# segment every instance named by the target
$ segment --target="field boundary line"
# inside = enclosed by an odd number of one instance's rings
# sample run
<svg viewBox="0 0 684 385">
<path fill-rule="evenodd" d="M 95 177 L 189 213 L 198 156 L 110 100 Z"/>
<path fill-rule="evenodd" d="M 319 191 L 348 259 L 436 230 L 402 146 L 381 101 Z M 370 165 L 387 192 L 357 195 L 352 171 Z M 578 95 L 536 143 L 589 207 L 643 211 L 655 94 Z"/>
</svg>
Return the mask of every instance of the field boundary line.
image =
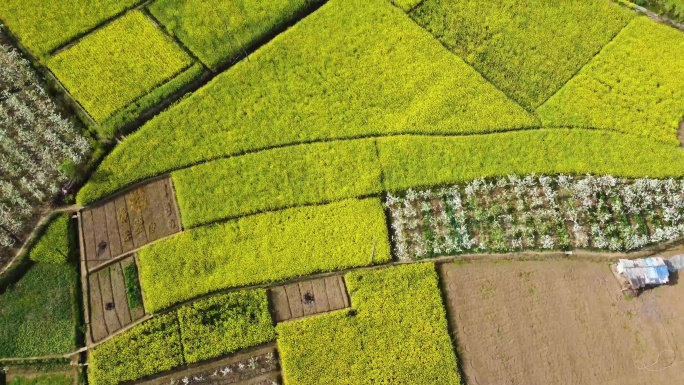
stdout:
<svg viewBox="0 0 684 385">
<path fill-rule="evenodd" d="M 188 54 L 195 62 L 200 64 L 205 70 L 211 71 L 211 69 L 195 55 L 195 53 L 188 47 L 177 37 L 169 32 L 164 24 L 159 21 L 149 10 L 149 8 L 145 6 L 140 8 L 140 10 L 155 26 L 159 30 L 176 44 L 180 48 Z M 153 1 L 149 1 L 150 4 Z"/>
<path fill-rule="evenodd" d="M 151 315 L 154 316 L 166 314 L 183 306 L 217 295 L 252 289 L 269 289 L 275 287 L 299 283 L 317 279 L 345 275 L 351 272 L 375 270 L 389 267 L 420 263 L 433 263 L 438 266 L 445 263 L 462 262 L 526 261 L 542 261 L 565 260 L 601 263 L 615 262 L 619 259 L 634 259 L 663 252 L 675 250 L 684 244 L 684 236 L 670 241 L 646 247 L 637 251 L 627 252 L 605 252 L 579 249 L 568 251 L 525 251 L 506 253 L 470 253 L 429 258 L 418 260 L 400 261 L 393 257 L 392 261 L 380 264 L 353 267 L 327 272 L 320 272 L 308 275 L 291 278 L 282 281 L 240 286 L 216 290 L 193 298 L 176 303 Z"/>
<path fill-rule="evenodd" d="M 85 31 L 74 36 L 64 43 L 58 46 L 47 53 L 48 57 L 53 57 L 70 48 L 86 37 L 107 26 L 117 20 L 128 12 L 132 10 L 140 9 L 153 2 L 155 0 L 138 0 L 136 3 L 103 20 L 93 27 Z"/>
<path fill-rule="evenodd" d="M 82 347 L 78 349 L 78 350 L 62 354 L 57 354 L 41 356 L 23 357 L 0 358 L 0 363 L 10 362 L 32 361 L 36 361 L 54 359 L 58 359 L 65 358 L 67 359 L 87 351 L 90 348 L 86 347 Z"/>
<path fill-rule="evenodd" d="M 674 20 L 669 17 L 665 15 L 662 15 L 650 10 L 647 8 L 634 3 L 628 0 L 616 0 L 615 2 L 629 9 L 634 10 L 642 14 L 647 16 L 658 23 L 665 24 L 674 28 L 684 31 L 684 24 Z"/>
<path fill-rule="evenodd" d="M 62 213 L 69 213 L 71 214 L 76 213 L 84 207 L 77 205 L 69 205 L 71 206 L 60 207 L 52 209 L 42 216 L 41 217 L 29 235 L 22 244 L 22 245 L 11 260 L 0 270 L 0 277 L 4 276 L 16 262 L 24 257 L 28 250 L 27 249 L 35 242 L 38 232 L 44 228 L 47 223 L 55 214 Z"/>
<path fill-rule="evenodd" d="M 506 129 L 497 129 L 481 132 L 449 133 L 424 133 L 413 131 L 409 131 L 397 133 L 391 133 L 369 134 L 354 136 L 335 138 L 316 139 L 305 141 L 294 142 L 252 149 L 235 153 L 222 155 L 193 162 L 181 166 L 169 168 L 159 174 L 137 180 L 129 184 L 124 185 L 117 190 L 85 205 L 90 206 L 101 203 L 123 192 L 150 181 L 169 176 L 176 172 L 213 162 L 273 150 L 299 146 L 311 145 L 323 143 L 332 143 L 370 139 L 378 139 L 399 137 L 403 136 L 410 137 L 422 137 L 445 138 L 467 137 L 491 135 L 499 135 L 518 132 L 548 130 L 579 130 L 609 132 L 629 137 L 647 140 L 660 145 L 666 145 L 667 143 L 646 136 L 623 132 L 612 129 L 607 129 L 592 127 L 566 126 L 544 126 L 540 125 Z"/>
<path fill-rule="evenodd" d="M 392 2 L 391 6 L 395 7 L 405 14 L 411 21 L 415 25 L 440 45 L 451 55 L 462 61 L 467 66 L 480 76 L 490 85 L 495 89 L 502 93 L 507 99 L 527 112 L 541 125 L 541 121 L 536 113 L 536 108 L 528 107 L 524 106 L 510 95 L 501 89 L 495 84 L 493 83 L 491 79 L 482 73 L 460 56 L 455 53 L 434 35 L 429 31 L 418 23 L 410 14 L 412 12 L 423 4 L 424 0 L 421 0 L 418 4 L 409 11 L 404 11 Z"/>
<path fill-rule="evenodd" d="M 615 41 L 618 36 L 623 33 L 624 30 L 634 22 L 637 19 L 635 18 L 631 20 L 622 28 L 605 44 L 586 61 L 578 70 L 573 73 L 571 77 L 555 90 L 555 92 L 540 104 L 535 110 L 536 111 L 547 103 L 564 88 L 574 79 L 592 62 L 605 50 L 605 48 Z"/>
</svg>

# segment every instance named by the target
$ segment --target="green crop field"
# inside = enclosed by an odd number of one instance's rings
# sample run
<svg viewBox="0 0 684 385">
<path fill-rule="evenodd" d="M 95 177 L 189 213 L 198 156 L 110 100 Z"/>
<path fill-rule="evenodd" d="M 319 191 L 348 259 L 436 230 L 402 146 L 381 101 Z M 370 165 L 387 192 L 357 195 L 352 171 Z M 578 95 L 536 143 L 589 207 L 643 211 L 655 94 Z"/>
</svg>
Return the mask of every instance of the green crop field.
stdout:
<svg viewBox="0 0 684 385">
<path fill-rule="evenodd" d="M 37 263 L 12 287 L 0 297 L 0 323 L 3 331 L 0 335 L 0 357 L 27 357 L 67 353 L 75 350 L 77 325 L 76 304 L 76 294 L 78 277 L 72 265 L 65 264 Z"/>
<path fill-rule="evenodd" d="M 395 7 L 385 1 L 334 0 L 232 68 L 218 76 L 206 86 L 150 122 L 128 138 L 107 157 L 88 185 L 79 193 L 79 202 L 91 202 L 136 181 L 171 170 L 220 157 L 271 147 L 317 140 L 403 133 L 465 133 L 497 131 L 538 126 L 537 120 L 503 95 L 463 62 L 448 51 Z"/>
<path fill-rule="evenodd" d="M 608 0 L 568 0 L 552 2 L 541 0 L 509 0 L 499 1 L 477 0 L 425 0 L 410 13 L 411 18 L 424 27 L 458 56 L 470 64 L 500 89 L 527 108 L 534 109 L 550 97 L 584 65 L 629 22 L 633 14 Z"/>
<path fill-rule="evenodd" d="M 116 385 L 123 381 L 134 380 L 175 368 L 186 363 L 194 363 L 266 342 L 275 340 L 275 331 L 269 310 L 265 289 L 258 289 L 235 292 L 197 301 L 165 314 L 156 316 L 95 347 L 90 351 L 88 378 L 90 385 Z"/>
<path fill-rule="evenodd" d="M 197 0 L 157 0 L 150 8 L 151 13 L 172 33 L 180 39 L 207 66 L 214 67 L 228 60 L 237 58 L 274 31 L 292 21 L 301 13 L 321 0 L 275 0 L 267 1 L 249 0 L 245 1 Z"/>
<path fill-rule="evenodd" d="M 169 38 L 164 35 L 141 11 L 132 11 L 103 28 L 79 41 L 73 46 L 55 56 L 48 61 L 48 66 L 67 89 L 92 117 L 98 123 L 102 123 L 114 114 L 190 67 L 193 63 L 191 58 Z"/>
<path fill-rule="evenodd" d="M 635 20 L 616 37 L 612 42 L 575 77 L 545 104 L 537 110 L 545 125 L 566 125 L 607 129 L 641 135 L 678 146 L 677 131 L 684 115 L 684 57 L 678 53 L 684 52 L 684 34 L 672 28 L 658 24 L 645 17 L 640 17 Z"/>
<path fill-rule="evenodd" d="M 122 381 L 133 380 L 173 368 L 184 363 L 181 341 L 180 328 L 176 313 L 169 313 L 152 319 L 132 329 L 121 336 L 108 341 L 91 350 L 89 354 L 89 364 L 88 377 L 90 385 L 115 385 Z"/>
<path fill-rule="evenodd" d="M 20 39 L 22 43 L 32 50 L 36 55 L 43 56 L 74 38 L 84 33 L 118 13 L 141 2 L 141 0 L 99 0 L 95 2 L 88 0 L 55 1 L 35 0 L 3 0 L 0 4 L 0 17 Z"/>
<path fill-rule="evenodd" d="M 188 363 L 194 363 L 227 354 L 239 349 L 248 347 L 275 340 L 275 331 L 269 310 L 268 298 L 264 289 L 257 290 L 241 291 L 217 296 L 181 307 L 178 312 L 185 358 Z"/>
<path fill-rule="evenodd" d="M 74 244 L 69 231 L 69 215 L 60 215 L 52 219 L 39 241 L 32 249 L 30 253 L 31 260 L 38 262 L 61 264 L 66 263 L 75 252 L 73 245 Z"/>
<path fill-rule="evenodd" d="M 184 226 L 189 227 L 222 219 L 259 212 L 301 205 L 328 202 L 378 193 L 382 191 L 376 145 L 373 138 L 359 141 L 336 142 L 286 147 L 212 162 L 177 172 L 173 174 Z"/>
<path fill-rule="evenodd" d="M 357 272 L 348 274 L 345 278 L 350 292 L 353 311 L 343 310 L 331 314 L 277 325 L 277 330 L 285 383 L 301 385 L 332 384 L 364 384 L 368 383 L 391 384 L 460 384 L 460 379 L 452 347 L 437 279 L 433 264 L 416 264 L 409 266 L 395 267 L 369 272 Z"/>
<path fill-rule="evenodd" d="M 139 254 L 141 283 L 147 309 L 153 312 L 182 301 L 221 289 L 279 281 L 315 273 L 385 262 L 391 259 L 382 203 L 376 199 L 345 201 L 324 206 L 311 206 L 255 215 L 224 223 L 190 230 L 143 249 Z"/>
<path fill-rule="evenodd" d="M 526 132 L 501 133 L 494 135 L 459 137 L 399 136 L 378 141 L 383 171 L 385 191 L 403 190 L 412 187 L 426 187 L 461 182 L 481 177 L 503 176 L 513 174 L 545 173 L 550 174 L 607 174 L 626 177 L 684 177 L 684 151 L 671 146 L 647 141 L 638 137 L 596 130 L 568 129 L 552 129 Z"/>
<path fill-rule="evenodd" d="M 7 383 L 7 385 L 74 385 L 74 379 L 72 376 L 57 374 L 51 374 L 49 375 L 41 375 L 34 377 L 16 377 L 12 380 Z"/>
</svg>

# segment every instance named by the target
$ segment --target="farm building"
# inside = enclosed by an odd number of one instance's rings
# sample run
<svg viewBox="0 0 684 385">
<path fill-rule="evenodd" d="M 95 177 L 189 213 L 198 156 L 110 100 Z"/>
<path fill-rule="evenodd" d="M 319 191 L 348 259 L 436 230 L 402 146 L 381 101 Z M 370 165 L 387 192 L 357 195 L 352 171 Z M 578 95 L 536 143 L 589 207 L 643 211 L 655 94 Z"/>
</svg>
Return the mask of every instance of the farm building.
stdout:
<svg viewBox="0 0 684 385">
<path fill-rule="evenodd" d="M 616 267 L 617 273 L 628 281 L 632 290 L 639 290 L 649 286 L 657 286 L 669 283 L 669 269 L 662 257 L 650 257 L 648 258 L 634 260 L 620 259 Z"/>
</svg>

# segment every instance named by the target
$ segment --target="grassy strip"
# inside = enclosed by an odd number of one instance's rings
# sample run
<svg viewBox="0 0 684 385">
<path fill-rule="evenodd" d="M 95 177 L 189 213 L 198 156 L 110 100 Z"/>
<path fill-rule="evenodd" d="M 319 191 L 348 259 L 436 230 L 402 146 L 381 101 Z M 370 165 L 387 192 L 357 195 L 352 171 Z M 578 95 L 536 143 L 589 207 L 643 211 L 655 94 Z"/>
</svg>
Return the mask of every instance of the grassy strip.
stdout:
<svg viewBox="0 0 684 385">
<path fill-rule="evenodd" d="M 138 271 L 134 262 L 124 268 L 123 272 L 124 276 L 126 293 L 129 307 L 132 309 L 137 308 L 143 308 L 142 295 L 138 279 Z"/>
<path fill-rule="evenodd" d="M 269 308 L 266 290 L 262 289 L 237 292 L 216 296 L 181 307 L 178 312 L 185 358 L 188 363 L 194 363 L 234 352 L 239 349 L 258 345 L 275 339 L 275 331 Z"/>
<path fill-rule="evenodd" d="M 386 0 L 331 0 L 314 13 L 229 70 L 219 75 L 209 84 L 155 118 L 113 150 L 78 196 L 79 204 L 92 202 L 135 182 L 167 171 L 218 158 L 271 147 L 324 139 L 349 138 L 397 133 L 466 133 L 498 131 L 538 125 L 536 119 L 506 97 L 461 60 L 452 54 Z"/>
<path fill-rule="evenodd" d="M 133 328 L 124 334 L 102 344 L 90 351 L 88 376 L 89 384 L 94 385 L 115 385 L 124 381 L 133 380 L 179 366 L 184 363 L 181 341 L 180 329 L 177 314 L 175 312 L 159 316 Z"/>
<path fill-rule="evenodd" d="M 0 16 L 16 36 L 35 54 L 39 56 L 46 56 L 52 50 L 66 43 L 73 38 L 88 31 L 118 13 L 142 1 L 140 0 L 99 0 L 95 2 L 90 0 L 50 1 L 42 0 L 3 0 L 0 4 Z"/>
<path fill-rule="evenodd" d="M 384 175 L 385 191 L 398 191 L 413 187 L 427 187 L 464 182 L 477 178 L 503 176 L 510 174 L 526 175 L 531 173 L 554 174 L 566 173 L 577 174 L 607 174 L 623 177 L 649 177 L 661 178 L 684 175 L 684 152 L 677 148 L 634 136 L 605 131 L 574 129 L 533 130 L 532 131 L 461 137 L 402 136 L 379 139 L 378 144 Z"/>
<path fill-rule="evenodd" d="M 47 226 L 43 234 L 32 248 L 29 255 L 31 261 L 58 264 L 65 264 L 74 253 L 75 239 L 71 239 L 69 216 L 68 214 L 63 214 L 52 218 L 50 222 Z"/>
<path fill-rule="evenodd" d="M 205 68 L 199 63 L 195 63 L 187 69 L 176 76 L 172 79 L 125 107 L 102 123 L 97 129 L 98 133 L 105 138 L 113 138 L 117 130 L 134 121 L 144 112 L 155 106 L 199 77 L 200 77 Z"/>
<path fill-rule="evenodd" d="M 186 363 L 194 363 L 275 339 L 275 332 L 268 306 L 268 300 L 264 289 L 242 291 L 213 297 L 195 302 L 170 313 L 155 317 L 100 345 L 90 351 L 88 377 L 90 385 L 115 385 L 125 381 L 130 381 L 177 367 Z"/>
<path fill-rule="evenodd" d="M 11 381 L 8 382 L 7 385 L 74 385 L 74 377 L 64 374 L 48 374 L 44 375 L 39 375 L 35 377 L 16 377 Z"/>
<path fill-rule="evenodd" d="M 274 0 L 268 1 L 250 0 L 237 2 L 233 1 L 209 0 L 159 0 L 150 7 L 150 11 L 158 20 L 205 64 L 209 67 L 214 67 L 227 60 L 237 57 L 277 29 L 295 19 L 302 11 L 323 0 Z"/>
<path fill-rule="evenodd" d="M 460 376 L 447 327 L 447 323 L 433 264 L 416 264 L 371 271 L 354 272 L 347 275 L 346 280 L 351 296 L 354 311 L 342 311 L 292 322 L 281 323 L 277 326 L 278 344 L 282 362 L 285 383 L 301 385 L 328 384 L 365 384 L 369 383 L 388 384 L 460 384 Z"/>
<path fill-rule="evenodd" d="M 380 170 L 377 160 L 375 139 L 356 141 L 324 143 L 275 149 L 217 161 L 173 173 L 173 178 L 177 193 L 184 226 L 187 228 L 225 218 L 307 204 L 341 200 L 381 192 Z"/>
<path fill-rule="evenodd" d="M 599 128 L 646 136 L 673 145 L 680 145 L 677 136 L 678 125 L 684 116 L 684 57 L 679 53 L 684 52 L 684 34 L 670 27 L 652 21 L 646 17 L 638 17 L 626 28 L 593 60 L 563 88 L 537 111 L 546 125 L 560 125 Z"/>
<path fill-rule="evenodd" d="M 190 230 L 142 249 L 138 254 L 141 282 L 147 311 L 154 312 L 179 302 L 222 289 L 279 281 L 320 272 L 333 271 L 353 267 L 385 262 L 391 260 L 383 207 L 379 199 L 345 201 L 324 206 L 304 207 L 256 215 L 220 224 Z"/>
<path fill-rule="evenodd" d="M 500 1 L 480 0 L 425 0 L 410 14 L 414 20 L 429 31 L 457 55 L 473 66 L 495 85 L 527 108 L 536 108 L 551 96 L 585 64 L 631 20 L 633 13 L 610 1 L 602 0 L 567 0 L 550 2 L 546 0 L 504 0 Z"/>
<path fill-rule="evenodd" d="M 684 0 L 633 0 L 633 2 L 637 4 L 645 7 L 650 9 L 659 14 L 679 22 L 684 22 Z"/>
<path fill-rule="evenodd" d="M 74 350 L 76 342 L 77 317 L 75 313 L 76 292 L 78 283 L 78 276 L 73 266 L 67 264 L 37 263 L 31 266 L 26 274 L 12 287 L 0 297 L 0 324 L 2 328 L 0 335 L 0 357 L 27 357 L 66 353 Z"/>
<path fill-rule="evenodd" d="M 132 11 L 103 28 L 87 36 L 75 45 L 48 60 L 48 66 L 66 88 L 83 106 L 97 123 L 101 123 L 118 111 L 177 75 L 192 65 L 192 59 L 166 35 L 164 35 L 141 11 Z"/>
</svg>

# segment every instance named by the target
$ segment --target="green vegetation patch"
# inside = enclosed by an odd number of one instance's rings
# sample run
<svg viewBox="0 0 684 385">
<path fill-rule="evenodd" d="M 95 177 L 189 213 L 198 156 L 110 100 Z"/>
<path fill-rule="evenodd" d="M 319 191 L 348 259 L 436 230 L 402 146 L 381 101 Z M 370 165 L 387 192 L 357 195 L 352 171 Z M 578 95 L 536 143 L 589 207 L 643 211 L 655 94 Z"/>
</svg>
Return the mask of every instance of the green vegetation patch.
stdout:
<svg viewBox="0 0 684 385">
<path fill-rule="evenodd" d="M 172 312 L 151 319 L 125 333 L 99 345 L 89 352 L 88 380 L 90 385 L 115 385 L 125 381 L 132 380 L 173 368 L 184 363 L 179 323 L 176 312 Z"/>
<path fill-rule="evenodd" d="M 583 66 L 633 18 L 633 13 L 608 0 L 571 0 L 557 1 L 535 0 L 425 0 L 410 15 L 417 23 L 425 28 L 457 55 L 461 57 L 507 94 L 527 108 L 536 108 L 549 98 Z"/>
<path fill-rule="evenodd" d="M 207 66 L 214 67 L 223 62 L 240 56 L 257 43 L 266 38 L 276 30 L 285 26 L 315 4 L 324 0 L 272 0 L 268 1 L 252 0 L 241 1 L 203 0 L 159 0 L 150 7 L 150 12 L 173 34 L 177 37 Z"/>
<path fill-rule="evenodd" d="M 74 377 L 66 374 L 47 374 L 45 375 L 40 375 L 33 377 L 16 377 L 7 383 L 7 385 L 74 385 Z"/>
<path fill-rule="evenodd" d="M 677 132 L 680 121 L 684 118 L 684 55 L 684 34 L 677 30 L 655 22 L 645 17 L 638 17 L 626 28 L 593 60 L 572 80 L 537 111 L 546 125 L 556 125 L 601 128 L 646 136 L 667 143 L 678 145 Z"/>
<path fill-rule="evenodd" d="M 123 271 L 127 298 L 129 307 L 132 309 L 137 308 L 143 308 L 142 295 L 138 279 L 138 271 L 137 267 L 135 263 L 131 263 L 124 267 Z"/>
<path fill-rule="evenodd" d="M 417 137 L 411 136 L 386 138 L 378 141 L 384 172 L 385 190 L 390 191 L 400 191 L 412 187 L 427 187 L 464 182 L 479 178 L 505 176 L 511 174 L 524 175 L 533 173 L 550 174 L 591 174 L 633 178 L 648 176 L 658 178 L 684 176 L 684 152 L 680 149 L 634 136 L 605 131 L 576 129 L 545 129 L 541 130 L 463 137 Z"/>
<path fill-rule="evenodd" d="M 48 60 L 48 66 L 69 91 L 97 123 L 102 123 L 112 115 L 177 75 L 192 65 L 192 59 L 166 35 L 161 31 L 141 11 L 132 11 L 101 29 L 85 37 L 75 45 Z"/>
<path fill-rule="evenodd" d="M 154 312 L 179 302 L 221 289 L 279 281 L 320 272 L 332 271 L 384 262 L 391 260 L 383 205 L 379 199 L 345 201 L 323 206 L 311 206 L 255 215 L 224 223 L 190 230 L 142 249 L 138 254 L 142 289 L 148 312 Z"/>
<path fill-rule="evenodd" d="M 219 295 L 181 307 L 178 312 L 185 358 L 188 363 L 198 362 L 233 352 L 239 349 L 258 345 L 275 339 L 275 331 L 269 308 L 267 294 L 265 289 L 259 289 L 234 292 L 223 295 Z"/>
<path fill-rule="evenodd" d="M 357 141 L 321 143 L 280 148 L 212 162 L 173 173 L 173 178 L 185 228 L 191 227 L 225 218 L 301 205 L 329 202 L 381 192 L 380 170 L 374 139 Z"/>
<path fill-rule="evenodd" d="M 317 11 L 229 70 L 219 75 L 207 85 L 151 121 L 113 150 L 78 196 L 79 203 L 92 202 L 139 180 L 200 162 L 260 149 L 324 139 L 353 138 L 400 133 L 465 133 L 497 131 L 538 125 L 537 120 L 493 87 L 475 71 L 451 53 L 386 0 L 331 0 Z"/>
<path fill-rule="evenodd" d="M 70 264 L 37 263 L 32 265 L 23 277 L 0 296 L 0 323 L 2 330 L 0 334 L 0 357 L 27 357 L 67 353 L 75 350 L 77 325 L 76 304 L 76 296 L 78 281 L 78 275 Z"/>
<path fill-rule="evenodd" d="M 45 56 L 51 51 L 93 28 L 104 21 L 120 12 L 141 2 L 141 0 L 99 0 L 95 2 L 91 0 L 50 1 L 42 0 L 2 0 L 0 4 L 0 17 L 20 40 L 25 45 L 38 56 Z"/>
<path fill-rule="evenodd" d="M 69 214 L 63 214 L 57 216 L 52 219 L 46 228 L 44 233 L 35 245 L 31 250 L 29 256 L 32 261 L 57 264 L 63 264 L 67 262 L 74 252 L 72 245 L 72 236 L 70 232 Z"/>
<path fill-rule="evenodd" d="M 633 3 L 649 8 L 657 13 L 672 19 L 679 22 L 684 22 L 684 0 L 632 0 Z"/>
<path fill-rule="evenodd" d="M 433 264 L 416 264 L 371 271 L 361 271 L 348 274 L 346 280 L 351 296 L 354 311 L 346 310 L 277 325 L 278 341 L 285 383 L 298 385 L 331 384 L 460 384 L 460 379 L 455 356 L 448 331 L 445 313 Z"/>
</svg>

